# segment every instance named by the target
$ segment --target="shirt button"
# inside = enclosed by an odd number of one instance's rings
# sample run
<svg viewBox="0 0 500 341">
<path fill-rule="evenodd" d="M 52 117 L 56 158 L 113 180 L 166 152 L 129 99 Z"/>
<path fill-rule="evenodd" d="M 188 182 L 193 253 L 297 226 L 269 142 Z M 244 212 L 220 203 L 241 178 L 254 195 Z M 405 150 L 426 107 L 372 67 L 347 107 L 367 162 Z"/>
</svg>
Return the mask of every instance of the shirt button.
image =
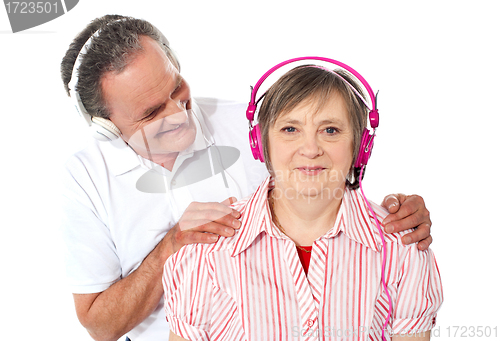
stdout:
<svg viewBox="0 0 500 341">
<path fill-rule="evenodd" d="M 314 320 L 312 319 L 308 319 L 306 322 L 306 323 L 308 327 L 312 327 L 314 324 Z"/>
<path fill-rule="evenodd" d="M 171 186 L 175 186 L 176 185 L 176 181 L 174 180 L 171 181 Z"/>
</svg>

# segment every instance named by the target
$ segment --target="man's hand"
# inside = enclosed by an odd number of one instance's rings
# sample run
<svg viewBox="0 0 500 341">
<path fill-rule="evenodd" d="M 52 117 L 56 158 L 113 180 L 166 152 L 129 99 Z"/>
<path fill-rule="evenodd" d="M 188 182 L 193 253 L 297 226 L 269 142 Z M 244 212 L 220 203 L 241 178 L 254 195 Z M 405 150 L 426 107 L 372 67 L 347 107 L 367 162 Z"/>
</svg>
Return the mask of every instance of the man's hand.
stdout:
<svg viewBox="0 0 500 341">
<path fill-rule="evenodd" d="M 234 235 L 235 229 L 239 229 L 241 225 L 239 212 L 229 207 L 236 199 L 232 197 L 220 203 L 213 202 L 207 203 L 192 202 L 185 211 L 180 220 L 167 234 L 165 238 L 171 245 L 171 253 L 175 253 L 183 246 L 187 244 L 200 243 L 213 243 L 217 241 L 220 236 L 229 237 Z"/>
<path fill-rule="evenodd" d="M 413 228 L 416 228 L 416 230 L 404 236 L 402 240 L 404 244 L 410 244 L 418 241 L 418 250 L 426 250 L 432 242 L 432 237 L 430 234 L 431 222 L 429 212 L 425 206 L 423 198 L 417 195 L 413 195 L 407 196 L 403 194 L 385 196 L 382 206 L 387 209 L 390 213 L 382 222 L 385 226 L 385 231 L 388 233 L 398 232 Z"/>
<path fill-rule="evenodd" d="M 221 203 L 200 203 L 194 202 L 189 205 L 179 221 L 166 235 L 163 239 L 145 259 L 138 268 L 128 276 L 120 280 L 101 293 L 89 294 L 73 294 L 78 318 L 94 339 L 98 340 L 116 340 L 136 326 L 152 313 L 156 308 L 163 294 L 163 289 L 161 280 L 164 263 L 168 257 L 186 244 L 197 243 L 212 243 L 218 240 L 218 236 L 234 236 L 234 230 L 240 227 L 239 212 L 229 207 L 236 199 L 230 198 Z"/>
</svg>

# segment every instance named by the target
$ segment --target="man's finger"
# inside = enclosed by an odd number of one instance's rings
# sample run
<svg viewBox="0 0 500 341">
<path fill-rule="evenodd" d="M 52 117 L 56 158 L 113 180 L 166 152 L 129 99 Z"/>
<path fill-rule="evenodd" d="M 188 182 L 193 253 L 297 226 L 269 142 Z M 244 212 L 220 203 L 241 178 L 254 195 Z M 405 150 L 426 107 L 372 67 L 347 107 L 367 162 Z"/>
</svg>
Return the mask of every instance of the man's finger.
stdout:
<svg viewBox="0 0 500 341">
<path fill-rule="evenodd" d="M 201 221 L 194 224 L 197 224 L 196 228 L 188 229 L 181 232 L 180 240 L 179 241 L 183 244 L 187 244 L 199 242 L 208 243 L 216 242 L 219 236 L 226 237 L 230 237 L 234 235 L 235 231 L 234 229 L 225 225 L 213 221 L 202 223 Z"/>
<path fill-rule="evenodd" d="M 418 224 L 422 223 L 424 217 L 418 215 L 418 210 L 420 206 L 417 199 L 411 197 L 413 196 L 408 196 L 401 204 L 397 212 L 389 214 L 384 220 L 383 223 L 386 227 L 386 232 L 390 233 L 395 232 L 400 232 L 400 231 L 418 226 Z M 409 217 L 410 216 L 414 221 L 414 225 L 401 226 L 401 224 L 397 224 L 397 222 Z M 391 225 L 394 228 L 393 231 L 388 231 L 391 229 Z M 410 223 L 412 221 L 408 220 L 406 222 Z"/>
<path fill-rule="evenodd" d="M 416 212 L 415 214 L 407 215 L 406 214 L 404 218 L 391 221 L 390 223 L 384 224 L 385 226 L 385 231 L 388 233 L 395 233 L 404 231 L 419 225 L 422 221 L 421 216 L 420 218 Z"/>
<path fill-rule="evenodd" d="M 417 246 L 419 250 L 423 251 L 427 249 L 429 247 L 433 240 L 432 236 L 430 236 L 425 239 L 419 242 Z"/>
<path fill-rule="evenodd" d="M 238 200 L 234 197 L 230 197 L 220 203 L 224 205 L 226 206 L 229 206 Z"/>
<path fill-rule="evenodd" d="M 218 241 L 219 236 L 215 234 L 210 233 L 206 233 L 194 231 L 186 231 L 181 234 L 180 235 L 177 241 L 180 245 L 184 245 L 198 243 L 214 243 Z"/>
<path fill-rule="evenodd" d="M 389 213 L 393 214 L 397 212 L 402 204 L 404 203 L 406 199 L 406 195 L 399 193 L 397 194 L 392 194 L 385 197 L 383 201 L 381 206 L 382 206 L 389 211 Z"/>
<path fill-rule="evenodd" d="M 229 237 L 233 236 L 235 232 L 235 228 L 231 227 L 229 227 L 225 224 L 223 224 L 219 222 L 212 221 L 199 226 L 199 227 L 194 230 L 198 232 L 209 233 L 222 236 L 225 237 Z"/>
<path fill-rule="evenodd" d="M 220 225 L 226 228 L 227 233 L 222 235 L 227 236 L 232 235 L 233 231 L 231 230 L 237 229 L 241 227 L 241 222 L 237 219 L 232 211 L 230 214 L 224 214 L 223 212 L 211 210 L 205 210 L 201 211 L 197 211 L 189 215 L 189 219 L 182 219 L 179 223 L 180 229 L 181 231 L 190 230 L 205 231 L 204 225 L 211 223 L 215 223 Z M 238 215 L 239 215 L 239 211 L 235 211 Z"/>
<path fill-rule="evenodd" d="M 423 241 L 424 240 L 430 236 L 430 225 L 426 223 L 418 226 L 413 232 L 409 233 L 402 237 L 402 240 L 403 244 L 408 245 L 419 241 Z"/>
<path fill-rule="evenodd" d="M 181 219 L 188 220 L 192 220 L 201 219 L 202 215 L 208 220 L 213 220 L 217 219 L 221 216 L 231 214 L 236 218 L 240 218 L 240 213 L 236 210 L 232 208 L 228 205 L 222 204 L 225 202 L 230 202 L 231 198 L 228 198 L 222 203 L 212 202 L 201 203 L 199 202 L 194 202 L 190 204 L 184 213 Z M 212 216 L 210 216 L 209 212 L 213 212 Z"/>
</svg>

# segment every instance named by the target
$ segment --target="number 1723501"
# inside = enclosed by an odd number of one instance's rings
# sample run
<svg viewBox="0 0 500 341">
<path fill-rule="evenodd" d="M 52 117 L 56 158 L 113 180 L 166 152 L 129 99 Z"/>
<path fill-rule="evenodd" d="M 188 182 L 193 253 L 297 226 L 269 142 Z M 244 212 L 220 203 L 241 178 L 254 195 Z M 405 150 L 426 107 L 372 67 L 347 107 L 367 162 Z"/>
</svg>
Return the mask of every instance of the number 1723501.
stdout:
<svg viewBox="0 0 500 341">
<path fill-rule="evenodd" d="M 50 3 L 52 2 L 6 2 L 5 4 L 8 14 L 15 13 L 23 14 L 44 13 L 60 13 L 57 11 L 62 10 L 58 6 L 58 2 Z"/>
<path fill-rule="evenodd" d="M 449 337 L 460 338 L 479 338 L 484 337 L 488 338 L 491 337 L 496 338 L 498 335 L 498 326 L 493 327 L 487 326 L 450 326 L 446 328 L 448 338 Z"/>
</svg>

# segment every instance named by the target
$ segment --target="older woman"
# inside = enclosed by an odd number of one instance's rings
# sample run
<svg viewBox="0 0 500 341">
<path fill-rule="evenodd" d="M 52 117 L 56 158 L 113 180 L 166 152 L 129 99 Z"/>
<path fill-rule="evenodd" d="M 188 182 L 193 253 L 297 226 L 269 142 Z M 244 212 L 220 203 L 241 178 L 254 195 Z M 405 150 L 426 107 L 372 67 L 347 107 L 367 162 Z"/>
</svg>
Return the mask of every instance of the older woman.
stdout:
<svg viewBox="0 0 500 341">
<path fill-rule="evenodd" d="M 360 170 L 354 167 L 363 130 L 366 126 L 367 112 L 359 95 L 362 91 L 350 75 L 343 71 L 333 72 L 320 67 L 304 66 L 291 70 L 277 81 L 266 94 L 259 115 L 264 156 L 271 175 L 250 198 L 233 205 L 241 212 L 242 227 L 233 238 L 220 238 L 216 244 L 196 244 L 185 246 L 165 263 L 164 281 L 166 312 L 171 328 L 171 340 L 287 340 L 292 339 L 381 340 L 384 328 L 384 338 L 398 340 L 400 334 L 417 334 L 413 340 L 428 340 L 442 297 L 440 278 L 432 250 L 419 251 L 415 245 L 405 246 L 400 239 L 406 232 L 385 236 L 388 257 L 383 265 L 382 240 L 377 231 L 376 220 L 382 221 L 388 212 L 373 203 L 371 212 L 359 191 Z M 383 267 L 389 299 L 381 279 Z"/>
</svg>

